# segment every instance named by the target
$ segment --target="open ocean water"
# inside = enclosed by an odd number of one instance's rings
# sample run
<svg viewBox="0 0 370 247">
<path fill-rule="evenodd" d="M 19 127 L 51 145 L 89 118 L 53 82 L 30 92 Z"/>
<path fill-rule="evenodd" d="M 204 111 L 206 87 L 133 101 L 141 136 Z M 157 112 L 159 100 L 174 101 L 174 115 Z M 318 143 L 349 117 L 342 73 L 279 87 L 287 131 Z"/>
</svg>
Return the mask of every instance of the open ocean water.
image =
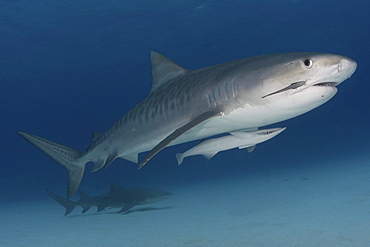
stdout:
<svg viewBox="0 0 370 247">
<path fill-rule="evenodd" d="M 265 246 L 367 246 L 370 242 L 370 102 L 369 65 L 370 45 L 370 2 L 363 0 L 352 1 L 248 0 L 223 1 L 219 0 L 160 1 L 126 0 L 84 0 L 78 1 L 0 0 L 0 114 L 1 118 L 0 213 L 0 246 Z M 64 169 L 16 134 L 19 129 L 84 152 L 90 142 L 92 131 L 104 131 L 129 110 L 146 97 L 151 87 L 150 51 L 157 51 L 187 69 L 196 69 L 241 58 L 274 53 L 315 51 L 345 55 L 358 62 L 357 72 L 338 87 L 339 91 L 330 101 L 308 113 L 271 126 L 287 128 L 282 134 L 260 145 L 251 153 L 236 149 L 219 153 L 207 163 L 202 156 L 187 157 L 181 166 L 177 165 L 175 154 L 187 150 L 199 142 L 187 143 L 164 149 L 140 170 L 131 162 L 118 159 L 106 169 L 91 173 L 92 164 L 88 164 L 80 188 L 91 196 L 106 193 L 112 181 L 131 188 L 153 188 L 171 192 L 175 194 L 164 201 L 133 208 L 134 212 L 124 215 L 116 214 L 114 209 L 98 213 L 93 209 L 83 215 L 76 208 L 71 215 L 64 217 L 64 208 L 47 196 L 45 188 L 65 197 L 68 175 Z M 80 198 L 76 194 L 72 200 Z"/>
</svg>

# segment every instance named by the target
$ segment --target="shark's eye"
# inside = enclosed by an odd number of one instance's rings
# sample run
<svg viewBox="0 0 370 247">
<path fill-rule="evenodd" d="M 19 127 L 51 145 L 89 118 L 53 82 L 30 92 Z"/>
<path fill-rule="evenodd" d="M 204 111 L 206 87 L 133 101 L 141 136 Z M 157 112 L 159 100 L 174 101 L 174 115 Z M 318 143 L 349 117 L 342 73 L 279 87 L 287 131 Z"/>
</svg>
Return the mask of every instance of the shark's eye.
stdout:
<svg viewBox="0 0 370 247">
<path fill-rule="evenodd" d="M 310 59 L 305 59 L 303 62 L 304 66 L 309 69 L 312 67 L 313 63 L 314 62 Z"/>
</svg>

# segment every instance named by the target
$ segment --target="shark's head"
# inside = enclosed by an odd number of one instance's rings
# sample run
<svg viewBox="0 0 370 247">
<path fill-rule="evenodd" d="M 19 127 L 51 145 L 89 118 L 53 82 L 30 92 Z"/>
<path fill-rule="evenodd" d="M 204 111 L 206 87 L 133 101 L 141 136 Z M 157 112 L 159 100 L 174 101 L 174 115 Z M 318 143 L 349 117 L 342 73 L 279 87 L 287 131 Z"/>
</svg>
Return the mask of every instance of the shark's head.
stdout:
<svg viewBox="0 0 370 247">
<path fill-rule="evenodd" d="M 245 91 L 247 96 L 243 100 L 246 105 L 256 106 L 260 116 L 264 117 L 262 113 L 265 112 L 266 124 L 283 120 L 300 115 L 313 109 L 321 105 L 330 99 L 336 94 L 337 88 L 335 87 L 351 76 L 355 71 L 357 67 L 357 63 L 350 58 L 338 55 L 321 53 L 286 53 L 284 54 L 276 54 L 256 57 L 247 62 L 245 72 L 241 72 L 237 78 L 238 84 L 238 94 L 241 95 Z M 250 70 L 254 73 L 251 77 Z M 248 79 L 243 81 L 243 77 Z M 272 116 L 276 113 L 276 117 Z"/>
<path fill-rule="evenodd" d="M 331 91 L 333 95 L 337 92 L 335 87 L 351 76 L 355 71 L 357 67 L 357 63 L 349 58 L 337 55 L 317 53 L 289 53 L 284 56 L 279 56 L 279 61 L 271 60 L 277 64 L 270 64 L 271 68 L 268 73 L 276 75 L 268 78 L 264 81 L 263 85 L 269 93 L 268 93 L 261 98 L 266 98 L 277 94 L 286 92 L 285 96 L 296 94 L 304 90 L 309 91 L 313 90 L 318 93 L 321 91 L 326 94 Z M 318 86 L 322 88 L 314 88 Z"/>
</svg>

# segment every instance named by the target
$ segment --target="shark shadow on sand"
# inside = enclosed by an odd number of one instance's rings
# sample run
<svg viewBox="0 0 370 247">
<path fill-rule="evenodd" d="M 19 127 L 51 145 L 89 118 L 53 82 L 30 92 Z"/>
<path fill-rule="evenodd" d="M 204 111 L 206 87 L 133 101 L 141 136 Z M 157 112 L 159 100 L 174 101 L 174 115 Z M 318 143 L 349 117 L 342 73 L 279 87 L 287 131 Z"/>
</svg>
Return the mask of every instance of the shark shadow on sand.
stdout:
<svg viewBox="0 0 370 247">
<path fill-rule="evenodd" d="M 150 207 L 133 210 L 130 209 L 136 206 L 141 205 L 148 204 L 160 201 L 165 199 L 169 196 L 174 194 L 168 192 L 159 190 L 138 188 L 125 188 L 112 182 L 109 192 L 101 195 L 94 196 L 90 196 L 85 193 L 81 191 L 79 193 L 81 198 L 77 201 L 72 201 L 59 196 L 46 189 L 48 195 L 54 199 L 66 209 L 65 216 L 71 213 L 74 209 L 74 208 L 79 206 L 83 208 L 82 213 L 87 212 L 91 207 L 96 206 L 97 208 L 97 212 L 100 212 L 108 208 L 122 208 L 116 213 L 128 214 L 137 211 L 146 211 L 163 209 L 165 208 L 152 208 Z"/>
</svg>

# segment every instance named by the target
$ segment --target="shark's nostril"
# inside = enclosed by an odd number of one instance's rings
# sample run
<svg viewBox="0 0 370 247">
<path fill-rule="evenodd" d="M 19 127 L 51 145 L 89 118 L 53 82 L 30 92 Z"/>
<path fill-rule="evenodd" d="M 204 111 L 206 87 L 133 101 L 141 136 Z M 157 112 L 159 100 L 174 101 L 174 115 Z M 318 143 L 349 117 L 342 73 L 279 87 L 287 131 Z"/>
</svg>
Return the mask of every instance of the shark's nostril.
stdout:
<svg viewBox="0 0 370 247">
<path fill-rule="evenodd" d="M 357 63 L 353 60 L 349 58 L 343 58 L 338 65 L 338 72 L 348 73 L 350 75 L 347 77 L 350 77 L 355 71 L 357 67 Z"/>
</svg>

